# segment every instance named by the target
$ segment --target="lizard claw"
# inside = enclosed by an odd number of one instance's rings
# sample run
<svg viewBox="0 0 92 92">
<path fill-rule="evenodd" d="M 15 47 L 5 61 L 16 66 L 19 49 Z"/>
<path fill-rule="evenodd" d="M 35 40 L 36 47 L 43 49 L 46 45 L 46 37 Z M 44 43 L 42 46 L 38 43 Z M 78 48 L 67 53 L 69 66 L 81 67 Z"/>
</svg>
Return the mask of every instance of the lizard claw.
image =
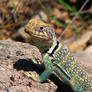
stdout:
<svg viewBox="0 0 92 92">
<path fill-rule="evenodd" d="M 30 72 L 26 72 L 23 74 L 30 78 L 34 80 L 36 80 L 36 76 L 33 72 L 29 73 Z"/>
</svg>

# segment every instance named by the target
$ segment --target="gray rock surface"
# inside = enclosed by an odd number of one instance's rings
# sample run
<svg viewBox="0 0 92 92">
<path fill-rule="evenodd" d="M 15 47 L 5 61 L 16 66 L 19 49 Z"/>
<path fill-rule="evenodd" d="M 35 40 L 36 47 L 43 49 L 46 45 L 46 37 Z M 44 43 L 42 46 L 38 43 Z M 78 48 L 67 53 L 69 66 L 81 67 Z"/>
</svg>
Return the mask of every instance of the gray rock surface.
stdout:
<svg viewBox="0 0 92 92">
<path fill-rule="evenodd" d="M 42 58 L 40 53 L 38 49 L 34 46 L 30 45 L 26 43 L 17 42 L 9 40 L 1 40 L 0 43 L 0 92 L 55 92 L 56 89 L 57 91 L 58 92 L 67 92 L 67 87 L 54 75 L 51 76 L 50 79 L 49 79 L 43 83 L 40 83 L 36 82 L 29 78 L 25 76 L 24 77 L 24 72 L 27 71 L 32 71 L 30 72 L 36 71 L 37 73 L 41 73 L 40 71 L 44 70 L 42 69 L 44 68 L 37 65 L 35 65 L 30 61 L 28 60 L 34 58 L 39 61 L 42 61 Z M 92 60 L 91 56 L 86 53 L 82 52 L 81 53 L 77 53 L 73 55 L 78 58 L 81 65 L 88 73 L 88 74 L 92 81 Z M 68 88 L 68 92 L 70 92 L 69 90 Z"/>
<path fill-rule="evenodd" d="M 26 59 L 36 58 L 36 59 L 41 61 L 42 59 L 41 55 L 38 49 L 34 46 L 24 43 L 11 41 L 9 40 L 1 40 L 0 43 L 0 92 L 48 92 L 47 90 L 49 90 L 49 92 L 54 92 L 54 91 L 56 88 L 55 84 L 54 83 L 50 81 L 50 84 L 49 82 L 41 83 L 36 82 L 25 76 L 24 75 L 24 71 L 27 71 L 32 70 L 31 62 Z"/>
</svg>

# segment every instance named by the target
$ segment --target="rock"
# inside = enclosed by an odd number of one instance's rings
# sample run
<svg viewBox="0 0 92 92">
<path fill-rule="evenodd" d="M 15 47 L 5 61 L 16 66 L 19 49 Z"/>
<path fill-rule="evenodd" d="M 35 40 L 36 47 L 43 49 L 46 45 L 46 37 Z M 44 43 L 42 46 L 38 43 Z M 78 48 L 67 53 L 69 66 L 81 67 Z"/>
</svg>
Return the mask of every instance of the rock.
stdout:
<svg viewBox="0 0 92 92">
<path fill-rule="evenodd" d="M 30 42 L 30 38 L 31 39 L 29 35 L 24 31 L 24 27 L 21 27 L 17 32 L 12 35 L 12 38 L 17 41 L 19 41 Z"/>
<path fill-rule="evenodd" d="M 71 41 L 68 40 L 70 39 L 66 39 L 64 42 L 67 47 L 73 52 L 76 52 L 82 50 L 86 47 L 87 42 L 91 39 L 92 35 L 92 31 L 84 31 L 86 32 L 82 34 L 80 38 L 81 39 L 75 39 L 75 37 L 70 37 L 73 39 L 71 40 L 70 38 Z"/>
<path fill-rule="evenodd" d="M 8 88 L 8 92 L 28 92 L 27 88 L 25 87 L 27 86 L 22 86 L 24 85 L 20 86 L 12 86 Z"/>
<path fill-rule="evenodd" d="M 85 49 L 85 52 L 88 53 L 92 55 L 92 45 L 91 45 L 89 46 Z"/>
<path fill-rule="evenodd" d="M 36 47 L 26 43 L 12 41 L 10 40 L 0 40 L 0 92 L 55 92 L 55 89 L 58 92 L 67 92 L 68 89 L 68 92 L 72 92 L 70 87 L 65 84 L 61 81 L 60 81 L 58 77 L 57 77 L 53 74 L 48 80 L 42 83 L 36 82 L 26 76 L 24 76 L 24 72 L 27 71 L 33 72 L 34 71 L 38 73 L 36 73 L 37 75 L 40 74 L 42 71 L 43 73 L 44 67 L 42 67 L 38 65 L 36 65 L 29 60 L 33 58 L 35 59 L 41 62 L 42 62 L 42 59 L 41 54 L 37 48 Z M 92 68 L 92 63 L 90 62 L 90 63 L 91 64 L 87 65 L 89 61 L 90 61 L 92 60 L 92 59 L 88 57 L 88 55 L 82 56 L 83 54 L 84 53 L 80 54 L 82 55 L 78 54 L 81 58 L 82 57 L 80 61 L 82 62 L 83 60 L 83 63 L 81 64 L 84 68 L 86 67 L 85 71 L 86 69 L 87 71 L 89 76 L 92 80 L 92 70 L 91 66 Z M 85 59 L 85 62 L 83 58 L 86 58 L 87 57 L 87 59 Z M 75 56 L 77 56 L 76 54 Z"/>
<path fill-rule="evenodd" d="M 41 55 L 38 49 L 34 46 L 30 45 L 26 43 L 16 42 L 9 40 L 0 40 L 0 92 L 48 92 L 48 89 L 51 92 L 55 92 L 53 91 L 57 88 L 55 84 L 52 82 L 51 81 L 42 83 L 36 82 L 25 76 L 24 77 L 24 73 L 25 71 L 29 71 L 33 70 L 34 67 L 32 67 L 31 63 L 32 62 L 27 59 L 35 58 L 37 60 L 41 61 L 42 59 Z M 36 70 L 40 70 L 37 68 L 36 66 Z"/>
<path fill-rule="evenodd" d="M 33 19 L 40 19 L 47 22 L 48 21 L 48 17 L 46 13 L 42 11 L 40 11 L 37 15 L 33 16 Z"/>
</svg>

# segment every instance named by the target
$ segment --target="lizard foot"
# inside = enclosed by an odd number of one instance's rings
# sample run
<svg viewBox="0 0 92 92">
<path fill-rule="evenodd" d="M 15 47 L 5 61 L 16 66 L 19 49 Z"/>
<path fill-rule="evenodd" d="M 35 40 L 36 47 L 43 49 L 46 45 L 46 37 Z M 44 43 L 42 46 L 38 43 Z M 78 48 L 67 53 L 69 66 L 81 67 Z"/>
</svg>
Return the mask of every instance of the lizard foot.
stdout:
<svg viewBox="0 0 92 92">
<path fill-rule="evenodd" d="M 30 78 L 36 81 L 39 81 L 39 77 L 36 76 L 37 74 L 33 72 L 29 73 L 30 72 L 26 72 L 23 74 Z"/>
</svg>

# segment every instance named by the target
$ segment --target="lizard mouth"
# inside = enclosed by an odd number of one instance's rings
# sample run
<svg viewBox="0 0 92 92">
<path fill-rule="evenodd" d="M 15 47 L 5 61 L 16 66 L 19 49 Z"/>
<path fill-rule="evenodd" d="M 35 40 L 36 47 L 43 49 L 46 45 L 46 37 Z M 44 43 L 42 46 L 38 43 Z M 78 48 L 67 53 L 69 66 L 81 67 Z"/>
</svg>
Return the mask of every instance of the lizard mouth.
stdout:
<svg viewBox="0 0 92 92">
<path fill-rule="evenodd" d="M 48 40 L 48 37 L 44 35 L 40 34 L 39 34 L 35 32 L 36 33 L 31 33 L 31 35 L 39 38 L 44 38 L 42 39 Z M 25 33 L 30 34 L 30 32 L 25 29 L 24 28 Z"/>
<path fill-rule="evenodd" d="M 43 35 L 44 36 L 36 34 L 31 34 L 34 36 L 38 38 L 42 38 L 46 40 L 48 40 L 48 37 L 47 37 Z"/>
</svg>

